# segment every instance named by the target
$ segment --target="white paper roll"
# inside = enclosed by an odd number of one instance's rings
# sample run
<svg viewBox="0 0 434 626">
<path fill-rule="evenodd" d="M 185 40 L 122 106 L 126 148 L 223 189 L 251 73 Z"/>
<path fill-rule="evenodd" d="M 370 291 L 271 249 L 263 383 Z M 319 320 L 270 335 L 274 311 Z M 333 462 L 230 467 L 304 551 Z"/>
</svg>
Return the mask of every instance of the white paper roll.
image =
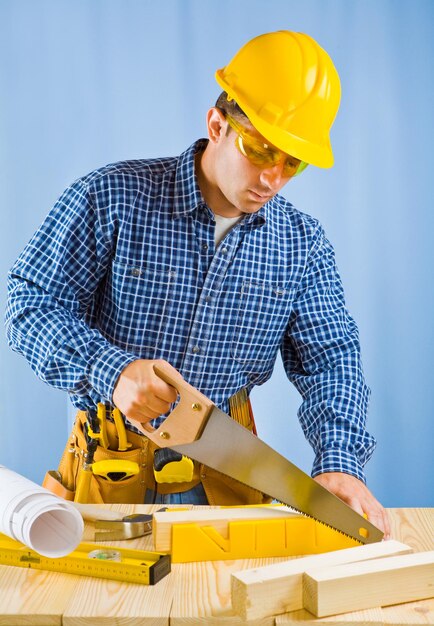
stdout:
<svg viewBox="0 0 434 626">
<path fill-rule="evenodd" d="M 65 556 L 74 550 L 81 541 L 84 526 L 81 514 L 75 509 L 73 505 L 33 482 L 5 467 L 0 464 L 0 531 L 33 549 L 41 555 L 54 558 Z"/>
</svg>

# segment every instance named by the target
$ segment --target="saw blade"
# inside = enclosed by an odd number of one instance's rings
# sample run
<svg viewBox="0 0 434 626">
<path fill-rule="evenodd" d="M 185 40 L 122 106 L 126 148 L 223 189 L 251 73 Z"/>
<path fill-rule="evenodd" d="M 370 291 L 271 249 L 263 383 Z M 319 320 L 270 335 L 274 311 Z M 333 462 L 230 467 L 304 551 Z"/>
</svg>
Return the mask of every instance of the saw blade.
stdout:
<svg viewBox="0 0 434 626">
<path fill-rule="evenodd" d="M 380 541 L 383 536 L 382 532 L 341 500 L 284 457 L 219 409 L 214 407 L 199 438 L 195 442 L 170 447 L 177 451 L 275 499 L 308 516 L 364 544 Z"/>
</svg>

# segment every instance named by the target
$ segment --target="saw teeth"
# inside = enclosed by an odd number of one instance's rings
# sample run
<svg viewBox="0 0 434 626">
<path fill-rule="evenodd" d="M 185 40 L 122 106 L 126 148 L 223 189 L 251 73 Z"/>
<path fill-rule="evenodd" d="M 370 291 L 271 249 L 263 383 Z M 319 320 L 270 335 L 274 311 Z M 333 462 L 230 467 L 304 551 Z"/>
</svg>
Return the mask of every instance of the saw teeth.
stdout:
<svg viewBox="0 0 434 626">
<path fill-rule="evenodd" d="M 363 545 L 363 542 L 352 536 L 338 529 L 331 525 L 321 521 L 317 519 L 313 516 L 298 509 L 283 502 L 276 500 L 280 505 L 286 506 L 299 513 L 309 518 L 314 520 L 314 521 L 335 531 L 346 537 L 347 537 L 357 542 L 361 545 Z"/>
<path fill-rule="evenodd" d="M 314 516 L 304 512 L 288 504 L 276 499 L 270 496 L 276 502 L 284 506 L 288 507 L 297 512 L 309 518 L 314 520 L 314 521 L 335 531 L 346 537 L 347 537 L 355 541 L 361 545 L 363 545 L 363 542 L 349 534 L 339 529 L 338 529 L 331 525 L 321 521 L 314 517 Z M 249 486 L 241 481 L 237 481 L 246 486 Z M 267 493 L 263 495 L 268 495 Z"/>
</svg>

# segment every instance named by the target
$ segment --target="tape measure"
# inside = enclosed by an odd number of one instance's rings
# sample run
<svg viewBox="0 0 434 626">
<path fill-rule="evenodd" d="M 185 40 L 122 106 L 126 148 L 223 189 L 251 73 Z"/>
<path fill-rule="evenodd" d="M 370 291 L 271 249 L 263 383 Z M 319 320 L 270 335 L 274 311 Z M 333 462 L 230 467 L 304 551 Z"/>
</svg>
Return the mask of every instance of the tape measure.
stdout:
<svg viewBox="0 0 434 626">
<path fill-rule="evenodd" d="M 76 550 L 64 557 L 58 558 L 52 558 L 43 556 L 23 544 L 12 539 L 0 533 L 0 564 L 33 569 L 45 570 L 78 575 L 149 585 L 154 585 L 171 571 L 171 562 L 170 555 L 156 552 L 119 548 L 89 543 L 80 543 Z"/>
<path fill-rule="evenodd" d="M 194 473 L 194 464 L 191 459 L 169 448 L 161 448 L 154 451 L 154 476 L 157 483 L 175 483 L 192 482 Z"/>
</svg>

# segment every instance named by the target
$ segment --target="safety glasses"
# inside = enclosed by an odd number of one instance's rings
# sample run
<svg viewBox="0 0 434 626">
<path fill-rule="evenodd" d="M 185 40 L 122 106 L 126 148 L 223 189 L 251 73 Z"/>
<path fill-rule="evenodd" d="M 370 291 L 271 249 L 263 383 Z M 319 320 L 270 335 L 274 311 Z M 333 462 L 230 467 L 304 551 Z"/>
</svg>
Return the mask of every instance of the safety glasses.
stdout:
<svg viewBox="0 0 434 626">
<path fill-rule="evenodd" d="M 309 164 L 289 155 L 259 140 L 225 111 L 220 109 L 229 125 L 237 134 L 235 144 L 240 153 L 244 156 L 254 165 L 262 169 L 273 167 L 285 158 L 282 175 L 289 178 L 299 175 Z"/>
</svg>

